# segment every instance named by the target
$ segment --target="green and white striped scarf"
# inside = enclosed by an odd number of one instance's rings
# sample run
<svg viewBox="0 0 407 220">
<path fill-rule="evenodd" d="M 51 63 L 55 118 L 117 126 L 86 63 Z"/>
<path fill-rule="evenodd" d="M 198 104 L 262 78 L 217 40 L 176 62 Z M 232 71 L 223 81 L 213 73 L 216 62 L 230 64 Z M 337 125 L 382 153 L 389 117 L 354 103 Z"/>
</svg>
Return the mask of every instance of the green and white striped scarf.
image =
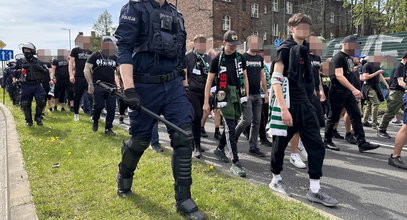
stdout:
<svg viewBox="0 0 407 220">
<path fill-rule="evenodd" d="M 266 127 L 268 135 L 283 136 L 287 136 L 287 132 L 288 126 L 283 123 L 281 115 L 281 108 L 277 100 L 273 91 L 273 89 L 271 89 L 269 100 L 268 122 Z M 272 81 L 278 79 L 276 80 L 282 81 L 282 86 L 284 99 L 286 102 L 287 107 L 290 108 L 290 102 L 289 85 L 288 78 L 279 75 L 273 74 L 272 79 Z"/>
</svg>

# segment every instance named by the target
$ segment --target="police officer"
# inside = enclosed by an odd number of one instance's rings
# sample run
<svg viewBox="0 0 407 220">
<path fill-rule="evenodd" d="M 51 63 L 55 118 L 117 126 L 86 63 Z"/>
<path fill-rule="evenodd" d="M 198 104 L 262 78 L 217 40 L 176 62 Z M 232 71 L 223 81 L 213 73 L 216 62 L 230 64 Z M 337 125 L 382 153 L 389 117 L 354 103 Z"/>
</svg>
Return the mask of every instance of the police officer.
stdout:
<svg viewBox="0 0 407 220">
<path fill-rule="evenodd" d="M 43 125 L 41 115 L 46 104 L 46 94 L 44 89 L 41 83 L 45 75 L 49 74 L 48 69 L 44 68 L 43 64 L 35 57 L 36 53 L 36 47 L 32 43 L 28 42 L 20 45 L 24 55 L 24 58 L 17 61 L 16 65 L 13 69 L 13 73 L 14 77 L 18 79 L 21 83 L 21 106 L 24 113 L 27 127 L 31 127 L 33 123 L 31 105 L 33 97 L 35 97 L 36 103 L 36 107 L 34 120 L 36 121 L 37 125 L 41 126 Z"/>
<path fill-rule="evenodd" d="M 197 206 L 191 197 L 192 145 L 193 140 L 192 135 L 193 108 L 186 95 L 183 79 L 180 73 L 185 74 L 186 61 L 185 56 L 186 48 L 186 35 L 183 18 L 176 8 L 165 0 L 132 0 L 122 7 L 119 25 L 115 33 L 118 47 L 118 61 L 124 85 L 124 93 L 126 101 L 133 110 L 129 114 L 131 127 L 130 132 L 132 137 L 123 144 L 122 151 L 122 159 L 119 165 L 119 172 L 117 176 L 118 190 L 118 195 L 125 197 L 130 195 L 134 172 L 142 155 L 149 145 L 151 138 L 151 132 L 156 120 L 138 109 L 142 101 L 144 106 L 157 114 L 163 114 L 166 119 L 188 132 L 191 135 L 185 136 L 172 129 L 168 129 L 171 140 L 171 145 L 173 149 L 172 167 L 173 171 L 176 205 L 177 211 L 191 219 L 205 219 L 204 215 L 199 211 Z"/>
<path fill-rule="evenodd" d="M 13 105 L 17 105 L 19 104 L 19 100 L 18 95 L 19 91 L 16 84 L 13 81 L 12 71 L 11 71 L 14 66 L 15 66 L 16 62 L 14 59 L 8 61 L 7 66 L 3 71 L 3 83 L 7 92 L 9 93 L 9 96 L 12 101 Z"/>
</svg>

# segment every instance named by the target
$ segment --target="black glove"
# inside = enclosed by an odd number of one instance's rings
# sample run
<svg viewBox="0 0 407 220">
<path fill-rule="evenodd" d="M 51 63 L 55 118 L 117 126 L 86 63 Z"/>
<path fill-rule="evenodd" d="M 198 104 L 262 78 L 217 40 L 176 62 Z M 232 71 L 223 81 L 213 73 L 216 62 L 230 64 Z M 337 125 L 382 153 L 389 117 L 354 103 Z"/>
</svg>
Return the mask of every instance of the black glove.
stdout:
<svg viewBox="0 0 407 220">
<path fill-rule="evenodd" d="M 124 101 L 129 107 L 130 108 L 134 110 L 138 109 L 142 104 L 141 101 L 141 99 L 137 92 L 136 92 L 135 88 L 124 89 L 124 94 L 126 98 Z"/>
</svg>

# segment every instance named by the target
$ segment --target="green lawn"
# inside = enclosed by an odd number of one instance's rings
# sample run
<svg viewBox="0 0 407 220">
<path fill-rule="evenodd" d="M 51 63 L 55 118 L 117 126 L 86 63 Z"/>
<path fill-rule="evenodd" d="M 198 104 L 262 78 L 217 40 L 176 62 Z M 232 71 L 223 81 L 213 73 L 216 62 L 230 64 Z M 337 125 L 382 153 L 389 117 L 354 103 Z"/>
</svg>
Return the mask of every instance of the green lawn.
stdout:
<svg viewBox="0 0 407 220">
<path fill-rule="evenodd" d="M 71 113 L 56 112 L 46 114 L 43 127 L 35 126 L 26 129 L 22 112 L 18 107 L 12 107 L 9 101 L 7 104 L 14 115 L 25 160 L 37 213 L 40 219 L 183 219 L 176 211 L 174 206 L 173 183 L 170 161 L 171 151 L 167 148 L 165 153 L 158 154 L 148 149 L 140 162 L 139 168 L 136 172 L 133 188 L 134 196 L 124 199 L 116 196 L 116 187 L 115 178 L 120 157 L 121 141 L 128 138 L 127 131 L 114 128 L 118 135 L 114 137 L 105 137 L 101 131 L 95 133 L 91 131 L 91 124 L 88 117 L 81 115 L 81 122 L 74 122 Z M 195 161 L 193 165 L 193 196 L 202 211 L 211 219 L 325 219 L 321 215 L 299 203 L 286 200 L 275 195 L 265 186 L 254 185 L 243 179 L 230 177 L 210 166 L 199 161 Z M 60 168 L 51 168 L 56 163 L 60 164 Z"/>
</svg>

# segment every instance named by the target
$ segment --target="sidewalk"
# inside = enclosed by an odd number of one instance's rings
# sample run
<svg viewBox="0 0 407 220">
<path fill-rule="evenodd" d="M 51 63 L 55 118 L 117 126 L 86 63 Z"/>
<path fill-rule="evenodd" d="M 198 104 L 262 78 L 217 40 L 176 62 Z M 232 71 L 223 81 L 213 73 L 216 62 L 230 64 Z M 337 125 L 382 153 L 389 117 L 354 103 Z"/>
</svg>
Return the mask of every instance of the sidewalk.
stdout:
<svg viewBox="0 0 407 220">
<path fill-rule="evenodd" d="M 19 219 L 30 220 L 34 220 L 38 219 L 35 210 L 31 195 L 29 182 L 27 172 L 25 171 L 22 153 L 18 140 L 18 137 L 15 124 L 14 119 L 10 111 L 2 104 L 0 104 L 0 220 L 4 219 L 21 220 Z"/>
</svg>

